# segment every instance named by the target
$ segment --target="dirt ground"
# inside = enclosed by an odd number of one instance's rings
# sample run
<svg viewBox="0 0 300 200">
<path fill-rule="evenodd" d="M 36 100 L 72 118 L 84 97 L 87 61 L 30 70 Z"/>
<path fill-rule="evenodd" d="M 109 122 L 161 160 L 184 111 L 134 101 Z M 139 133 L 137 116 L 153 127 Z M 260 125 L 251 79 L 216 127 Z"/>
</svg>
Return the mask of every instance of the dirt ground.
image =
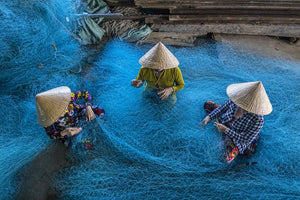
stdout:
<svg viewBox="0 0 300 200">
<path fill-rule="evenodd" d="M 66 157 L 67 148 L 59 141 L 53 141 L 49 146 L 40 153 L 34 160 L 29 163 L 21 170 L 20 175 L 23 181 L 20 185 L 19 191 L 16 195 L 15 200 L 52 200 L 57 199 L 56 192 L 51 188 L 53 174 L 57 172 L 61 169 L 72 166 L 67 160 Z"/>
<path fill-rule="evenodd" d="M 236 48 L 250 51 L 261 56 L 278 57 L 284 58 L 290 60 L 300 61 L 300 39 L 296 42 L 292 43 L 286 39 L 281 39 L 273 37 L 263 36 L 238 35 L 215 34 L 214 36 L 217 41 L 224 42 L 230 42 Z"/>
</svg>

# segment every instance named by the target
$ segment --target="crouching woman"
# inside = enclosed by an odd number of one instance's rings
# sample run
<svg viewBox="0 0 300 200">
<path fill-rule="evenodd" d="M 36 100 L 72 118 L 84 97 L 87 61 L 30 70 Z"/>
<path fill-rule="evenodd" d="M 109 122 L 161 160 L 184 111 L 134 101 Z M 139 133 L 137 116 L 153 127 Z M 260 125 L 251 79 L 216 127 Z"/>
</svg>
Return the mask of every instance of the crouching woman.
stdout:
<svg viewBox="0 0 300 200">
<path fill-rule="evenodd" d="M 56 88 L 37 94 L 36 97 L 36 102 L 38 122 L 41 126 L 45 128 L 47 135 L 52 139 L 59 139 L 64 143 L 68 138 L 73 136 L 79 133 L 82 129 L 81 127 L 77 127 L 81 119 L 84 118 L 88 121 L 95 119 L 95 114 L 101 118 L 103 118 L 105 113 L 104 109 L 98 106 L 93 106 L 91 103 L 91 96 L 88 91 L 77 91 L 72 93 L 70 88 L 64 86 Z M 84 99 L 84 104 L 77 104 L 76 101 L 81 100 L 79 99 Z"/>
<path fill-rule="evenodd" d="M 224 136 L 226 149 L 226 161 L 230 162 L 239 154 L 247 154 L 254 153 L 256 146 L 256 142 L 258 138 L 260 131 L 263 126 L 264 120 L 263 116 L 272 113 L 272 106 L 261 81 L 249 82 L 236 84 L 232 84 L 227 87 L 227 94 L 230 99 L 220 106 L 208 100 L 204 105 L 207 115 L 201 123 L 205 125 L 214 118 L 218 119 L 214 124 L 218 131 L 225 134 Z"/>
</svg>

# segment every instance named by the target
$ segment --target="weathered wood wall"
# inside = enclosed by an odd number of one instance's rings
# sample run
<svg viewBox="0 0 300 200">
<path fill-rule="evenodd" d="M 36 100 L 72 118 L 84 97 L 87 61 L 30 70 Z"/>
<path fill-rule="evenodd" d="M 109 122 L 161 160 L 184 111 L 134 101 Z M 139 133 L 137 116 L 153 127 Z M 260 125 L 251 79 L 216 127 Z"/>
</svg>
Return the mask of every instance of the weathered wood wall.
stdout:
<svg viewBox="0 0 300 200">
<path fill-rule="evenodd" d="M 119 2 L 123 2 L 123 4 L 133 4 L 142 10 L 146 13 L 143 17 L 146 23 L 150 25 L 154 31 L 146 38 L 145 42 L 154 42 L 158 40 L 164 41 L 170 44 L 189 46 L 193 45 L 198 38 L 209 33 L 243 34 L 254 35 L 265 35 L 287 37 L 300 37 L 300 0 L 113 0 Z"/>
<path fill-rule="evenodd" d="M 198 23 L 237 23 L 244 22 L 242 23 L 279 24 L 300 24 L 300 0 L 242 0 L 184 0 L 135 0 L 135 5 L 141 8 L 164 9 L 169 9 L 168 21 L 171 22 Z"/>
</svg>

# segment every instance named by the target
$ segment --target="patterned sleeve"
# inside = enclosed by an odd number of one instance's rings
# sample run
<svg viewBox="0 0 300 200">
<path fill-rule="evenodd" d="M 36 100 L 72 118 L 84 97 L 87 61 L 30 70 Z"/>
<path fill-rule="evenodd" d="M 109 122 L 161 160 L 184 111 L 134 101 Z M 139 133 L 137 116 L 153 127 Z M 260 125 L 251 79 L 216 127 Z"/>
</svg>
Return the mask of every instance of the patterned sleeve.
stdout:
<svg viewBox="0 0 300 200">
<path fill-rule="evenodd" d="M 91 96 L 88 91 L 75 91 L 77 92 L 72 92 L 71 95 L 71 101 L 76 101 L 80 99 L 84 99 L 85 101 L 85 105 L 88 106 L 86 105 L 91 105 Z"/>
<path fill-rule="evenodd" d="M 231 137 L 236 146 L 238 147 L 241 152 L 243 152 L 247 147 L 259 133 L 263 126 L 264 120 L 262 116 L 256 116 L 256 117 L 251 119 L 251 123 L 247 126 L 247 129 L 240 133 L 238 133 L 229 128 L 227 130 L 225 133 L 226 134 L 230 137 Z"/>
<path fill-rule="evenodd" d="M 210 116 L 211 119 L 217 117 L 221 114 L 226 110 L 228 109 L 231 103 L 233 103 L 230 99 L 223 104 L 217 108 L 213 110 L 210 114 L 207 115 Z"/>
<path fill-rule="evenodd" d="M 47 127 L 44 127 L 47 134 L 51 139 L 61 139 L 65 138 L 65 136 L 61 136 L 60 132 L 61 133 L 65 128 L 65 127 L 55 125 L 55 123 Z"/>
</svg>

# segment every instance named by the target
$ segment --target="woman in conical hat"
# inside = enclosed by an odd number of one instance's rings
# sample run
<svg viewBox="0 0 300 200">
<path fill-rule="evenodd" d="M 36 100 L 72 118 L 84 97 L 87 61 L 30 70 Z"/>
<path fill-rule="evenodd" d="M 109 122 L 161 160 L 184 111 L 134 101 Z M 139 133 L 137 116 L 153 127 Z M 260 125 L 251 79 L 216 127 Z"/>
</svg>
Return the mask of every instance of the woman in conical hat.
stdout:
<svg viewBox="0 0 300 200">
<path fill-rule="evenodd" d="M 238 154 L 254 153 L 256 145 L 255 142 L 257 139 L 260 131 L 263 126 L 264 120 L 263 115 L 269 115 L 272 111 L 272 106 L 261 81 L 251 82 L 232 84 L 227 87 L 227 94 L 230 99 L 220 106 L 210 101 L 208 101 L 203 105 L 208 115 L 205 117 L 201 123 L 205 125 L 213 118 L 217 118 L 217 122 L 213 123 L 220 132 L 225 133 L 225 143 L 227 143 L 227 148 L 226 158 L 227 162 L 231 162 Z"/>
<path fill-rule="evenodd" d="M 146 86 L 152 89 L 159 91 L 158 94 L 162 100 L 166 98 L 173 93 L 174 94 L 178 91 L 184 88 L 185 83 L 184 83 L 181 71 L 178 67 L 179 63 L 175 56 L 167 49 L 163 43 L 159 42 L 142 57 L 140 58 L 139 62 L 142 66 L 139 71 L 139 73 L 137 77 L 131 81 L 132 87 L 140 88 L 146 80 Z"/>
<path fill-rule="evenodd" d="M 72 93 L 69 87 L 64 86 L 56 88 L 37 94 L 36 97 L 36 102 L 38 122 L 40 125 L 44 127 L 48 135 L 52 139 L 59 139 L 64 143 L 68 137 L 78 134 L 83 128 L 77 128 L 80 118 L 84 116 L 86 117 L 86 120 L 90 121 L 94 119 L 96 114 L 101 117 L 103 117 L 105 112 L 101 107 L 91 105 L 91 97 L 88 91 L 77 91 Z M 77 104 L 74 102 L 80 99 L 85 99 L 85 104 L 83 105 Z"/>
</svg>

